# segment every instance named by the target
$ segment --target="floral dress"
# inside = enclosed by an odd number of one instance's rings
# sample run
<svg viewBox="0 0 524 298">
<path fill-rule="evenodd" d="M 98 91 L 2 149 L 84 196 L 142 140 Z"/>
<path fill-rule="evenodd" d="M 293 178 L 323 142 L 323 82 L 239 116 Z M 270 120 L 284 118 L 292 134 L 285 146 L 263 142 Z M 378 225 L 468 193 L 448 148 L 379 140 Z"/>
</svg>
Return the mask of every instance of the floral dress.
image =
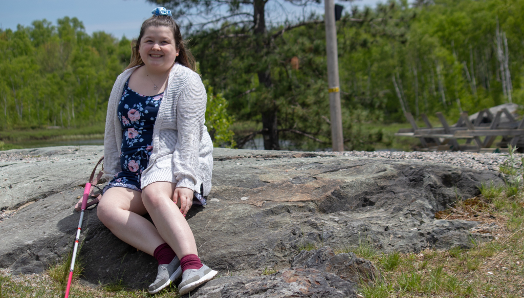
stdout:
<svg viewBox="0 0 524 298">
<path fill-rule="evenodd" d="M 142 172 L 147 168 L 152 149 L 153 129 L 158 112 L 163 96 L 163 92 L 157 95 L 151 96 L 147 96 L 137 93 L 128 86 L 129 79 L 125 84 L 123 93 L 118 105 L 117 114 L 122 130 L 122 140 L 120 160 L 121 169 L 103 190 L 103 192 L 112 187 L 123 187 L 137 191 L 141 191 L 140 180 Z M 204 192 L 201 189 L 200 193 L 194 191 L 194 197 L 193 204 L 206 205 L 206 199 L 200 194 Z"/>
<path fill-rule="evenodd" d="M 132 189 L 137 191 L 141 191 L 140 182 L 141 172 L 147 168 L 149 158 L 152 152 L 152 138 L 154 125 L 163 96 L 163 93 L 152 96 L 145 96 L 136 92 L 130 88 L 126 82 L 123 93 L 118 105 L 117 114 L 122 130 L 122 140 L 120 160 L 121 169 L 109 183 L 106 189 L 117 186 Z"/>
</svg>

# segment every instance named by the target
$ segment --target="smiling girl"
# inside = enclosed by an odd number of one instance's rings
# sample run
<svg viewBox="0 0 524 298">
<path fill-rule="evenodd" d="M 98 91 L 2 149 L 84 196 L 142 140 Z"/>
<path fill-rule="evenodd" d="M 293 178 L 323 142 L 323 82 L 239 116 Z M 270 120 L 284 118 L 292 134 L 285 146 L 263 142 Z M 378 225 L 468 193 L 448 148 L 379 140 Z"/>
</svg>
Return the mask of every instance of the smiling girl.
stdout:
<svg viewBox="0 0 524 298">
<path fill-rule="evenodd" d="M 212 153 L 212 143 L 204 123 L 207 96 L 202 81 L 195 71 L 193 58 L 186 49 L 178 26 L 164 7 L 153 10 L 153 16 L 143 22 L 138 39 L 133 47 L 131 63 L 115 82 L 108 103 L 104 141 L 105 171 L 112 179 L 104 189 L 97 211 L 98 217 L 117 237 L 138 249 L 155 257 L 159 265 L 156 279 L 149 287 L 149 293 L 157 293 L 182 275 L 178 293 L 182 295 L 213 278 L 218 273 L 201 263 L 193 234 L 185 218 L 193 203 L 205 205 L 205 197 L 211 189 Z M 152 219 L 152 223 L 143 217 L 147 212 Z"/>
</svg>

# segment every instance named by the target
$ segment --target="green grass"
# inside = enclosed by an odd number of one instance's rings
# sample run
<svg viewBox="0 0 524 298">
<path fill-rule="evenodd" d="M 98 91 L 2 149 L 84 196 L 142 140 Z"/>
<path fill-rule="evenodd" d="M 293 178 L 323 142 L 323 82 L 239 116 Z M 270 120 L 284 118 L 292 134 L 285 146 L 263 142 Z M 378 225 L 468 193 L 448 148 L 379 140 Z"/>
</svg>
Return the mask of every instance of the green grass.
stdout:
<svg viewBox="0 0 524 298">
<path fill-rule="evenodd" d="M 336 253 L 347 253 L 351 252 L 360 257 L 367 259 L 377 256 L 377 252 L 372 243 L 367 239 L 360 239 L 359 237 L 358 245 L 356 246 L 347 246 L 342 249 L 338 250 L 336 250 Z"/>
<path fill-rule="evenodd" d="M 487 199 L 493 199 L 500 196 L 503 193 L 504 189 L 504 185 L 496 186 L 494 185 L 492 181 L 488 184 L 484 183 L 483 182 L 479 188 L 480 191 L 482 196 Z"/>
<path fill-rule="evenodd" d="M 392 252 L 394 253 L 384 255 L 379 261 L 382 266 L 383 269 L 387 271 L 391 271 L 395 269 L 399 266 L 400 262 L 400 254 L 397 252 Z"/>
<path fill-rule="evenodd" d="M 494 239 L 488 242 L 480 243 L 474 242 L 473 248 L 467 249 L 456 247 L 446 250 L 426 250 L 418 253 L 378 255 L 373 256 L 362 250 L 353 250 L 356 254 L 362 257 L 366 256 L 377 268 L 381 273 L 381 278 L 373 284 L 361 284 L 359 291 L 363 297 L 502 297 L 522 297 L 524 286 L 524 203 L 523 186 L 514 183 L 503 186 L 485 185 L 480 186 L 482 194 L 480 198 L 466 200 L 442 214 L 453 219 L 477 220 L 481 221 L 485 219 L 499 225 L 499 229 L 493 232 Z M 518 164 L 516 172 L 510 172 L 514 175 L 522 172 Z M 518 190 L 514 193 L 510 187 L 514 187 Z M 475 211 L 468 214 L 466 210 Z M 508 182 L 513 177 L 507 177 Z"/>
<path fill-rule="evenodd" d="M 120 279 L 118 280 L 101 286 L 104 291 L 111 292 L 121 292 L 125 290 L 125 285 L 124 285 L 122 280 Z"/>
<path fill-rule="evenodd" d="M 313 243 L 307 242 L 309 243 L 305 243 L 298 247 L 299 251 L 303 251 L 303 250 L 307 251 L 311 251 L 317 249 L 317 246 Z"/>
<path fill-rule="evenodd" d="M 64 297 L 68 280 L 72 255 L 72 251 L 59 262 L 49 268 L 45 273 L 37 275 L 23 275 L 11 276 L 4 270 L 0 270 L 0 298 L 37 297 Z M 126 288 L 121 279 L 115 281 L 107 284 L 101 284 L 97 287 L 86 286 L 80 283 L 78 279 L 81 277 L 84 267 L 82 259 L 77 257 L 74 268 L 72 285 L 70 289 L 70 297 L 90 298 L 99 297 L 152 297 L 146 290 L 130 290 Z M 155 297 L 179 297 L 177 287 L 172 285 L 156 294 Z M 82 250 L 80 246 L 78 251 Z"/>
<path fill-rule="evenodd" d="M 50 278 L 57 282 L 57 284 L 61 286 L 60 288 L 65 291 L 67 284 L 69 276 L 70 269 L 72 257 L 72 251 L 70 251 L 67 256 L 53 266 L 48 269 L 47 273 Z M 83 260 L 79 257 L 78 253 L 76 258 L 73 273 L 73 280 L 78 280 L 82 275 L 84 268 Z M 78 250 L 79 252 L 81 249 L 81 245 Z"/>
<path fill-rule="evenodd" d="M 3 271 L 0 271 L 0 298 L 44 297 L 49 298 L 60 297 L 64 297 L 65 289 L 62 284 L 51 278 L 48 273 L 36 275 L 22 275 L 12 276 L 7 274 Z M 69 297 L 80 298 L 111 297 L 116 297 L 121 298 L 134 297 L 138 298 L 153 297 L 145 290 L 130 290 L 121 285 L 116 284 L 102 285 L 95 287 L 87 286 L 83 285 L 77 281 L 74 281 L 71 288 Z M 163 298 L 179 298 L 176 286 L 170 286 L 156 294 L 154 297 Z"/>
<path fill-rule="evenodd" d="M 271 268 L 265 267 L 264 272 L 263 270 L 262 275 L 271 275 L 277 272 L 277 270 Z"/>
</svg>

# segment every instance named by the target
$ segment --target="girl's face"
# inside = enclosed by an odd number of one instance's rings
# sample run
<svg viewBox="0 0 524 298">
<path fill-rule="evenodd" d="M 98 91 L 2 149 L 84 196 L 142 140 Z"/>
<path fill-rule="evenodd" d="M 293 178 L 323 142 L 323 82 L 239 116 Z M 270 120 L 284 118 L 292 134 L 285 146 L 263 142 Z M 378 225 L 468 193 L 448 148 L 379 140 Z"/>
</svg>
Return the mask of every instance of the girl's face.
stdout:
<svg viewBox="0 0 524 298">
<path fill-rule="evenodd" d="M 141 58 L 144 63 L 150 70 L 165 71 L 169 70 L 172 66 L 179 52 L 175 44 L 174 35 L 170 28 L 165 26 L 151 26 L 146 29 L 140 42 L 139 53 Z"/>
</svg>

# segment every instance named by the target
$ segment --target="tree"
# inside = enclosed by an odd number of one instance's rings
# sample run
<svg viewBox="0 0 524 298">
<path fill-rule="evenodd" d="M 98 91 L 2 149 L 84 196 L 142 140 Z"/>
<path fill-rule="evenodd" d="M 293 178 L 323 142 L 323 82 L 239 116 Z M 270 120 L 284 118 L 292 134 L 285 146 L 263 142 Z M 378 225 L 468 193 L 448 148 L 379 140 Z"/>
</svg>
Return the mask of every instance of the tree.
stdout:
<svg viewBox="0 0 524 298">
<path fill-rule="evenodd" d="M 233 32 L 222 38 L 237 39 L 237 45 L 241 43 L 246 51 L 242 56 L 251 55 L 257 63 L 251 65 L 251 72 L 256 74 L 257 81 L 255 90 L 247 89 L 242 93 L 251 93 L 256 90 L 259 94 L 256 99 L 261 102 L 257 105 L 262 124 L 261 132 L 264 137 L 264 149 L 280 149 L 279 140 L 279 107 L 276 100 L 275 87 L 272 77 L 272 65 L 268 58 L 274 46 L 274 39 L 280 37 L 284 32 L 317 21 L 312 18 L 296 24 L 288 24 L 278 31 L 269 34 L 266 22 L 266 9 L 269 2 L 281 5 L 286 2 L 293 5 L 305 7 L 311 3 L 320 3 L 320 0 L 242 0 L 218 1 L 180 0 L 147 0 L 150 2 L 160 4 L 172 9 L 175 18 L 198 16 L 213 16 L 208 20 L 198 24 L 200 30 L 204 29 L 209 25 L 221 23 L 222 25 L 219 30 L 214 32 L 217 37 L 229 31 Z M 192 27 L 191 21 L 186 24 Z"/>
<path fill-rule="evenodd" d="M 82 22 L 75 18 L 63 17 L 54 25 L 46 20 L 35 20 L 29 28 L 19 25 L 16 31 L 8 29 L 4 31 L 0 30 L 0 53 L 3 58 L 0 62 L 0 109 L 4 117 L 0 129 L 24 129 L 48 126 L 76 127 L 104 123 L 106 104 L 114 79 L 127 64 L 130 56 L 130 41 L 124 38 L 120 42 L 108 34 L 101 32 L 94 33 L 92 37 L 85 33 Z"/>
</svg>

